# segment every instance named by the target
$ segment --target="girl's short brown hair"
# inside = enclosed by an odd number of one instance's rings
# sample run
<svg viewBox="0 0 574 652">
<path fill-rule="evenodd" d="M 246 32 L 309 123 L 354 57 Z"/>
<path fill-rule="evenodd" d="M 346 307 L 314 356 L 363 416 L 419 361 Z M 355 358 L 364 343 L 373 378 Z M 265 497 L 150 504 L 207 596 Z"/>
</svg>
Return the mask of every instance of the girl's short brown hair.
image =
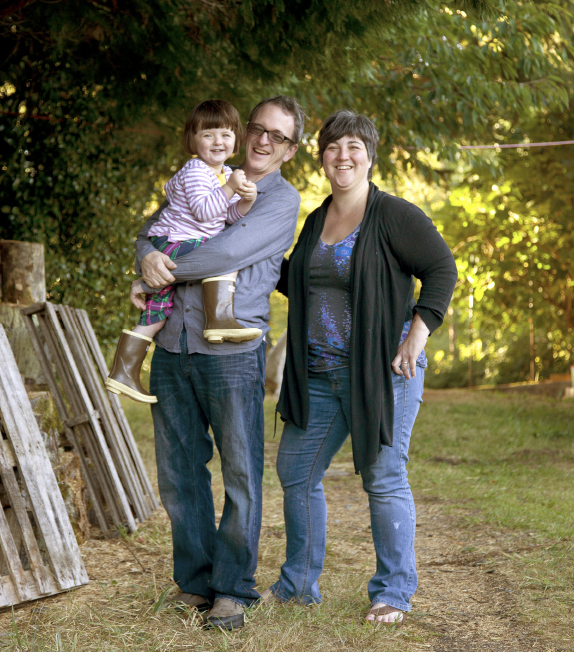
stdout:
<svg viewBox="0 0 574 652">
<path fill-rule="evenodd" d="M 188 116 L 185 125 L 182 141 L 184 150 L 188 155 L 197 154 L 194 148 L 194 137 L 197 132 L 204 129 L 230 128 L 234 133 L 236 138 L 235 140 L 234 153 L 238 153 L 241 143 L 243 130 L 239 113 L 231 103 L 224 100 L 214 99 L 210 99 L 198 104 Z"/>
</svg>

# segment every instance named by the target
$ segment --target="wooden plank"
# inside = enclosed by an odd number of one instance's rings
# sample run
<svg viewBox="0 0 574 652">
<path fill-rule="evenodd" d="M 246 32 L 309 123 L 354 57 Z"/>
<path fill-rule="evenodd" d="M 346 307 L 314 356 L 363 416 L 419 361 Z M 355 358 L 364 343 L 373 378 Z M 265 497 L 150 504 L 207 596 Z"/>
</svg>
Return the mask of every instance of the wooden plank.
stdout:
<svg viewBox="0 0 574 652">
<path fill-rule="evenodd" d="M 0 454 L 0 475 L 9 500 L 19 525 L 30 565 L 38 578 L 38 584 L 40 592 L 46 592 L 47 580 L 42 557 L 28 515 L 27 507 L 14 472 L 14 462 L 6 453 L 5 447 L 3 445 Z M 4 545 L 2 545 L 9 566 L 12 558 L 4 549 Z M 13 578 L 16 591 L 20 581 Z M 11 569 L 20 576 L 17 566 Z M 0 401 L 0 411 L 4 401 Z M 3 518 L 4 510 L 0 508 Z M 23 600 L 28 598 L 21 596 Z M 2 386 L 0 392 L 3 392 Z"/>
<path fill-rule="evenodd" d="M 112 406 L 101 380 L 85 333 L 77 311 L 69 309 L 76 329 L 77 335 L 82 344 L 83 354 L 94 389 L 94 399 L 102 414 L 102 421 L 114 442 L 113 449 L 118 451 L 122 466 L 129 477 L 129 495 L 136 512 L 138 519 L 142 522 L 150 515 L 151 511 L 146 494 L 147 493 L 141 481 L 136 464 Z"/>
<path fill-rule="evenodd" d="M 143 462 L 141 456 L 122 407 L 118 396 L 110 392 L 107 392 L 109 400 L 135 465 L 136 470 L 150 509 L 150 512 L 160 507 Z M 75 312 L 82 327 L 91 353 L 94 359 L 103 382 L 107 379 L 109 372 L 92 326 L 87 313 L 85 310 L 75 309 Z"/>
<path fill-rule="evenodd" d="M 40 303 L 35 303 L 22 308 L 21 309 L 24 315 L 29 316 L 37 313 L 44 310 L 45 302 L 38 302 Z"/>
<path fill-rule="evenodd" d="M 114 495 L 110 486 L 110 477 L 100 448 L 91 428 L 85 428 L 80 424 L 73 429 L 77 434 L 77 438 L 80 443 L 80 448 L 85 447 L 90 461 L 93 466 L 95 479 L 111 514 L 111 524 L 117 524 L 122 522 L 117 507 Z M 44 312 L 37 315 L 39 327 L 46 342 L 55 365 L 65 394 L 72 410 L 77 414 L 85 414 L 86 407 L 82 403 L 73 378 L 69 371 L 60 339 L 52 330 Z M 102 506 L 102 513 L 105 514 Z"/>
<path fill-rule="evenodd" d="M 0 578 L 0 607 L 7 607 L 18 604 L 18 599 L 10 577 L 8 576 L 4 576 Z M 46 596 L 38 593 L 34 578 L 31 571 L 23 571 L 27 582 L 29 596 L 28 600 L 35 600 Z M 49 577 L 50 587 L 49 595 L 53 595 L 62 592 L 53 579 Z"/>
<path fill-rule="evenodd" d="M 128 530 L 135 531 L 137 526 L 128 502 L 126 494 L 113 461 L 108 447 L 98 421 L 94 420 L 92 424 L 92 429 L 98 445 L 98 451 L 102 456 L 105 462 L 106 469 L 109 473 L 110 479 L 109 486 L 115 497 L 117 506 L 125 522 L 116 522 L 117 526 L 127 524 Z M 78 369 L 53 305 L 46 302 L 46 314 L 50 322 L 50 326 L 55 332 L 64 354 L 66 364 L 74 378 L 75 387 L 81 397 L 81 401 L 84 407 L 79 413 L 93 413 L 94 409 L 91 401 Z M 79 426 L 82 430 L 86 426 Z"/>
<path fill-rule="evenodd" d="M 8 522 L 5 517 L 4 510 L 0 507 L 0 545 L 3 554 L 8 566 L 10 577 L 11 577 L 18 602 L 28 600 L 30 596 L 28 589 L 23 567 Z"/>
<path fill-rule="evenodd" d="M 4 331 L 0 327 L 0 347 L 3 363 L 0 367 L 0 409 L 18 464 L 21 479 L 30 499 L 35 520 L 43 539 L 50 565 L 61 588 L 65 589 L 87 583 L 88 579 L 73 530 L 35 418 Z M 39 583 L 43 583 L 44 572 L 34 566 L 32 569 Z M 11 393 L 8 401 L 3 393 L 4 387 Z"/>
<path fill-rule="evenodd" d="M 37 578 L 39 588 L 42 593 L 46 592 L 47 580 L 43 560 L 28 515 L 27 507 L 14 471 L 14 467 L 20 467 L 17 453 L 14 449 L 8 454 L 10 447 L 8 440 L 3 440 L 3 444 L 0 448 L 0 475 L 9 500 L 19 525 L 30 565 Z M 14 403 L 17 399 L 17 389 L 13 386 L 12 379 L 5 374 L 12 364 L 16 372 L 18 371 L 4 331 L 0 324 L 0 354 L 4 363 L 0 366 L 0 411 L 6 434 L 11 440 L 15 430 L 21 423 L 17 424 L 14 412 Z M 4 548 L 5 542 L 2 545 L 11 573 L 15 589 L 19 593 L 20 577 L 24 570 L 17 568 L 20 564 L 18 554 L 18 564 L 11 553 Z M 17 379 L 25 392 L 18 374 Z M 21 595 L 22 600 L 29 599 L 25 596 Z M 0 508 L 3 518 L 5 512 Z"/>
<path fill-rule="evenodd" d="M 81 414 L 76 417 L 68 419 L 64 422 L 67 427 L 72 428 L 78 425 L 85 423 L 90 423 L 94 419 L 98 419 L 101 417 L 96 409 L 92 415 L 85 414 L 85 413 Z"/>
<path fill-rule="evenodd" d="M 64 349 L 65 339 L 51 329 L 51 321 L 44 312 L 38 315 L 38 320 L 42 334 L 48 345 L 66 396 L 70 404 L 70 408 L 76 414 L 83 414 L 88 409 L 92 410 L 91 405 L 87 408 L 81 399 L 74 377 L 70 371 L 66 358 L 66 353 Z M 74 429 L 77 433 L 78 439 L 86 449 L 91 463 L 94 469 L 94 475 L 110 512 L 112 524 L 123 523 L 118 510 L 115 497 L 111 485 L 111 480 L 109 470 L 106 465 L 105 456 L 93 431 L 90 427 L 85 427 L 81 424 Z"/>
<path fill-rule="evenodd" d="M 48 383 L 48 385 L 60 417 L 64 423 L 69 419 L 69 413 L 60 387 L 53 372 L 51 363 L 44 348 L 44 344 L 40 336 L 42 329 L 43 322 L 37 314 L 38 325 L 35 324 L 30 313 L 24 320 Z M 75 453 L 80 460 L 83 479 L 89 492 L 99 525 L 104 535 L 108 535 L 109 529 L 103 506 L 99 496 L 100 487 L 97 477 L 93 478 L 89 468 L 89 461 L 84 453 L 83 446 L 76 435 L 73 429 L 65 428 L 68 439 L 72 445 Z M 49 331 L 44 328 L 44 340 L 52 358 L 56 359 L 58 355 L 56 345 Z M 40 313 L 38 309 L 33 314 Z M 26 314 L 26 310 L 22 311 Z"/>
<path fill-rule="evenodd" d="M 0 576 L 0 607 L 6 607 L 11 605 L 16 603 L 14 602 L 10 602 L 10 599 L 4 588 L 3 578 Z M 7 577 L 5 578 L 8 584 L 11 578 Z M 19 599 L 15 595 L 15 600 Z"/>
<path fill-rule="evenodd" d="M 58 306 L 57 311 L 61 317 L 65 328 L 65 333 L 79 369 L 81 375 L 91 399 L 98 408 L 100 413 L 102 428 L 116 467 L 124 488 L 138 518 L 143 522 L 149 515 L 142 492 L 124 441 L 122 437 L 101 384 L 97 377 L 93 362 L 76 318 L 69 306 Z"/>
</svg>

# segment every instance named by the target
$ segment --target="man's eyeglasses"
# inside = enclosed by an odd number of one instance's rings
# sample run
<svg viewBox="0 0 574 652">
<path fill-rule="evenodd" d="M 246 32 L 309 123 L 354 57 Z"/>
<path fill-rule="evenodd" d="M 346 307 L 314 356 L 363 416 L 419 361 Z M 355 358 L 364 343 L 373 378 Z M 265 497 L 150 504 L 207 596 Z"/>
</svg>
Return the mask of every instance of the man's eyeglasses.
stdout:
<svg viewBox="0 0 574 652">
<path fill-rule="evenodd" d="M 257 123 L 253 123 L 249 122 L 246 128 L 249 133 L 256 136 L 260 136 L 267 132 L 270 142 L 277 144 L 282 144 L 286 141 L 294 145 L 296 144 L 293 140 L 287 137 L 278 131 L 273 131 L 267 130 L 261 125 Z"/>
</svg>

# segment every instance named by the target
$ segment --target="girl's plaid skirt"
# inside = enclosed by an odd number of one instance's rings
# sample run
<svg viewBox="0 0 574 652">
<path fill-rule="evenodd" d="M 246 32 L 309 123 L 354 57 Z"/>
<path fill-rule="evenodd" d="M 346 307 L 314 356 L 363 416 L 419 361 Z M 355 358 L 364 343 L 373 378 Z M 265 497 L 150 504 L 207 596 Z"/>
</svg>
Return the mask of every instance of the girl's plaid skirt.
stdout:
<svg viewBox="0 0 574 652">
<path fill-rule="evenodd" d="M 168 285 L 161 290 L 155 293 L 146 295 L 146 308 L 141 314 L 138 325 L 150 325 L 161 321 L 167 318 L 173 309 L 173 298 L 175 291 L 175 285 Z M 193 239 L 177 243 L 169 243 L 166 236 L 152 237 L 151 242 L 157 250 L 167 255 L 173 260 L 188 253 L 198 247 L 209 239 L 208 237 Z"/>
</svg>

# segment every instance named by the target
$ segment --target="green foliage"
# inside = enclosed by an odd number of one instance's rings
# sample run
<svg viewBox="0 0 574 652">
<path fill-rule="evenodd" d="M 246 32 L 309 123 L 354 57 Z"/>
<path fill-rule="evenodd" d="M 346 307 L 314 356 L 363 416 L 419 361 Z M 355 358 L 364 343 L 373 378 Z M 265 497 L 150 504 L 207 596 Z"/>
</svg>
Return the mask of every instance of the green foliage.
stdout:
<svg viewBox="0 0 574 652">
<path fill-rule="evenodd" d="M 3 61 L 0 94 L 0 237 L 45 242 L 47 249 L 47 280 L 50 299 L 88 308 L 103 343 L 111 344 L 131 309 L 127 297 L 133 261 L 132 240 L 142 222 L 145 205 L 160 196 L 160 186 L 185 161 L 178 145 L 185 116 L 192 106 L 208 96 L 232 100 L 245 118 L 259 98 L 282 92 L 298 96 L 310 117 L 306 145 L 284 171 L 302 189 L 315 169 L 312 136 L 328 113 L 344 105 L 372 116 L 381 132 L 380 169 L 385 174 L 413 166 L 438 180 L 444 171 L 407 148 L 438 152 L 445 170 L 457 160 L 456 144 L 490 136 L 501 115 L 516 126 L 548 106 L 563 112 L 567 99 L 562 73 L 571 60 L 569 12 L 555 3 L 474 1 L 441 3 L 410 0 L 400 3 L 360 0 L 353 2 L 292 2 L 272 1 L 134 0 L 122 4 L 113 0 L 85 3 L 62 0 L 56 3 L 28 2 L 0 11 L 0 52 Z"/>
<path fill-rule="evenodd" d="M 574 183 L 574 153 L 571 147 L 509 149 L 500 155 L 500 170 L 495 174 L 475 174 L 471 168 L 453 188 L 442 210 L 435 213 L 443 226 L 445 237 L 455 251 L 460 273 L 460 281 L 456 293 L 456 304 L 468 315 L 469 296 L 473 301 L 472 321 L 477 336 L 482 342 L 480 356 L 488 353 L 498 382 L 528 379 L 530 354 L 530 319 L 534 326 L 536 371 L 543 379 L 551 373 L 565 372 L 573 362 L 574 332 L 574 230 L 571 189 Z M 521 141 L 539 142 L 543 140 L 560 141 L 573 131 L 570 113 L 546 112 L 524 123 L 520 132 L 498 124 L 498 142 Z M 468 342 L 468 326 L 464 338 Z"/>
</svg>

